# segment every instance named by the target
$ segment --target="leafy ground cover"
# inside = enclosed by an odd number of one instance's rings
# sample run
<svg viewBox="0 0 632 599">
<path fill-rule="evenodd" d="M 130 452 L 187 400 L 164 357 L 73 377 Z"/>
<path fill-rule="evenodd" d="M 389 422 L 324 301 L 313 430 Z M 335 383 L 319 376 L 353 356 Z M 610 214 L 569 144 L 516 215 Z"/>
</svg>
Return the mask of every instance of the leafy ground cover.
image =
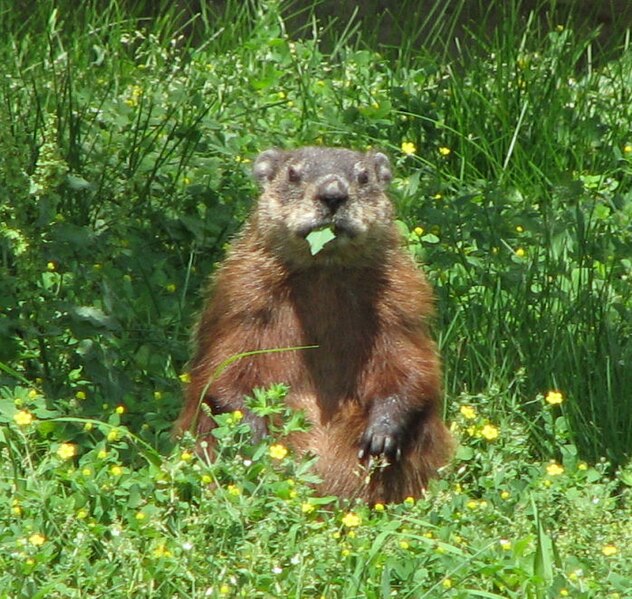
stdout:
<svg viewBox="0 0 632 599">
<path fill-rule="evenodd" d="M 258 597 L 632 597 L 631 563 L 632 335 L 632 50 L 623 31 L 596 60 L 597 34 L 511 9 L 490 36 L 477 31 L 448 59 L 409 47 L 377 51 L 355 41 L 344 27 L 326 50 L 316 35 L 288 37 L 278 3 L 228 4 L 225 15 L 200 14 L 195 37 L 171 9 L 151 21 L 131 18 L 117 3 L 88 3 L 73 11 L 61 3 L 41 2 L 27 15 L 1 8 L 0 150 L 0 593 L 1 597 Z M 432 281 L 438 296 L 437 332 L 445 362 L 447 418 L 460 445 L 454 461 L 424 499 L 391 506 L 333 503 L 311 493 L 309 465 L 296 462 L 275 440 L 250 448 L 239 414 L 227 415 L 218 430 L 224 451 L 211 466 L 196 458 L 188 440 L 174 448 L 168 432 L 178 410 L 189 332 L 206 279 L 247 212 L 255 192 L 248 163 L 262 148 L 310 143 L 380 148 L 390 153 L 397 174 L 392 187 L 406 241 Z M 253 398 L 260 410 L 279 410 L 280 388 Z"/>
</svg>

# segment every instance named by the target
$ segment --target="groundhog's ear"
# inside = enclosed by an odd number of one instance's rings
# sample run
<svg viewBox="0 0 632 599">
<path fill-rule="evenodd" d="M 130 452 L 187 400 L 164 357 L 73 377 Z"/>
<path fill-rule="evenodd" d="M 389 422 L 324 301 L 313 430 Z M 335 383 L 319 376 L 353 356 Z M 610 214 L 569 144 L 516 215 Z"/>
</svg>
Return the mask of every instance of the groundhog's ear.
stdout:
<svg viewBox="0 0 632 599">
<path fill-rule="evenodd" d="M 283 152 L 277 148 L 273 148 L 260 153 L 253 166 L 253 174 L 256 180 L 262 185 L 273 179 L 277 172 L 282 160 Z"/>
<path fill-rule="evenodd" d="M 381 152 L 375 152 L 372 156 L 378 181 L 385 187 L 392 181 L 392 175 L 390 162 L 387 156 Z"/>
</svg>

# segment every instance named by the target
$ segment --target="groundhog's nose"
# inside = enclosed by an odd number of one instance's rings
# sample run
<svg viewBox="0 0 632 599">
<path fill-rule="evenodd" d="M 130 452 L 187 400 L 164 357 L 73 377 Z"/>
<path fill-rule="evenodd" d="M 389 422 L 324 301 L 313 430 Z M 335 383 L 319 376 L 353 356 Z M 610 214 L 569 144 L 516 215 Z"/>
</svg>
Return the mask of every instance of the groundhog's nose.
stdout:
<svg viewBox="0 0 632 599">
<path fill-rule="evenodd" d="M 343 182 L 338 179 L 331 179 L 324 182 L 318 187 L 318 197 L 320 201 L 324 203 L 332 214 L 336 212 L 340 206 L 348 200 L 348 188 Z"/>
</svg>

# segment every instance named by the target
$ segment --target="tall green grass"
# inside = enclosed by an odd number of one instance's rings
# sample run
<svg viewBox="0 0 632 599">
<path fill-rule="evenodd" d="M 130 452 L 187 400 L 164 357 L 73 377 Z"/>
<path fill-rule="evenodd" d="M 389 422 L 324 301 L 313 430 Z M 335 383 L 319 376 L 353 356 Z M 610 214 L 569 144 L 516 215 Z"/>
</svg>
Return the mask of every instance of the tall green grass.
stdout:
<svg viewBox="0 0 632 599">
<path fill-rule="evenodd" d="M 437 287 L 448 395 L 482 391 L 491 384 L 514 389 L 518 399 L 512 408 L 529 417 L 529 403 L 537 393 L 560 387 L 569 399 L 566 410 L 575 441 L 587 457 L 622 461 L 632 445 L 630 317 L 630 105 L 631 62 L 628 36 L 623 31 L 594 67 L 597 33 L 552 23 L 511 3 L 495 30 L 484 20 L 441 59 L 430 51 L 454 32 L 463 3 L 431 28 L 424 46 L 411 32 L 391 62 L 353 42 L 355 25 L 326 30 L 342 32 L 330 55 L 310 35 L 292 42 L 275 4 L 229 3 L 223 15 L 206 8 L 193 18 L 174 8 L 148 19 L 143 5 L 135 15 L 118 2 L 92 3 L 73 11 L 62 3 L 39 3 L 32 12 L 2 11 L 2 92 L 3 262 L 6 284 L 3 326 L 10 338 L 2 357 L 29 378 L 38 376 L 52 397 L 73 394 L 78 382 L 91 390 L 93 416 L 104 399 L 142 405 L 146 390 L 169 389 L 175 405 L 179 391 L 173 381 L 187 357 L 186 338 L 202 281 L 244 214 L 254 189 L 247 176 L 248 160 L 267 145 L 311 143 L 378 145 L 392 152 L 397 168 L 396 193 L 404 220 L 433 232 L 433 241 L 421 240 L 428 270 Z M 404 140 L 416 144 L 416 156 L 405 157 L 399 148 Z M 364 39 L 377 41 L 378 26 Z M 288 4 L 286 14 L 297 14 L 296 5 Z M 536 428 L 533 445 L 542 447 Z M 163 429 L 173 414 L 166 411 Z"/>
</svg>

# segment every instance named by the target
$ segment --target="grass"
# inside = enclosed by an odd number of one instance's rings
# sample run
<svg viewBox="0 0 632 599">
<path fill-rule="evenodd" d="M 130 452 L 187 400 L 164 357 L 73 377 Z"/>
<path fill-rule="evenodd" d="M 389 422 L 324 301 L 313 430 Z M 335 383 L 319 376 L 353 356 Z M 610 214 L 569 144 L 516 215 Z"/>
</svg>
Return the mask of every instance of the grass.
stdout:
<svg viewBox="0 0 632 599">
<path fill-rule="evenodd" d="M 499 28 L 481 27 L 461 36 L 457 49 L 444 44 L 458 24 L 447 17 L 429 33 L 428 51 L 411 42 L 380 49 L 368 23 L 330 23 L 295 40 L 285 31 L 298 7 L 273 3 L 228 3 L 225 14 L 203 13 L 192 21 L 168 8 L 153 19 L 134 18 L 117 3 L 86 2 L 77 10 L 46 0 L 25 15 L 0 5 L 0 86 L 0 516 L 0 597 L 196 597 L 200 596 L 413 597 L 628 597 L 632 591 L 627 565 L 632 557 L 631 518 L 632 382 L 631 376 L 632 246 L 632 56 L 627 32 L 615 31 L 599 53 L 600 37 L 571 20 L 545 20 L 509 2 Z M 379 147 L 389 152 L 397 172 L 392 188 L 410 251 L 422 260 L 438 296 L 437 333 L 444 357 L 448 420 L 460 445 L 454 461 L 424 499 L 387 507 L 340 503 L 312 495 L 309 468 L 269 444 L 250 448 L 239 415 L 226 415 L 218 430 L 224 448 L 220 460 L 208 466 L 193 455 L 188 441 L 174 448 L 168 433 L 179 408 L 188 334 L 206 280 L 257 193 L 249 175 L 250 161 L 262 148 L 309 143 Z M 254 399 L 278 405 L 279 391 Z M 404 25 L 407 40 L 415 39 L 413 18 Z"/>
</svg>

